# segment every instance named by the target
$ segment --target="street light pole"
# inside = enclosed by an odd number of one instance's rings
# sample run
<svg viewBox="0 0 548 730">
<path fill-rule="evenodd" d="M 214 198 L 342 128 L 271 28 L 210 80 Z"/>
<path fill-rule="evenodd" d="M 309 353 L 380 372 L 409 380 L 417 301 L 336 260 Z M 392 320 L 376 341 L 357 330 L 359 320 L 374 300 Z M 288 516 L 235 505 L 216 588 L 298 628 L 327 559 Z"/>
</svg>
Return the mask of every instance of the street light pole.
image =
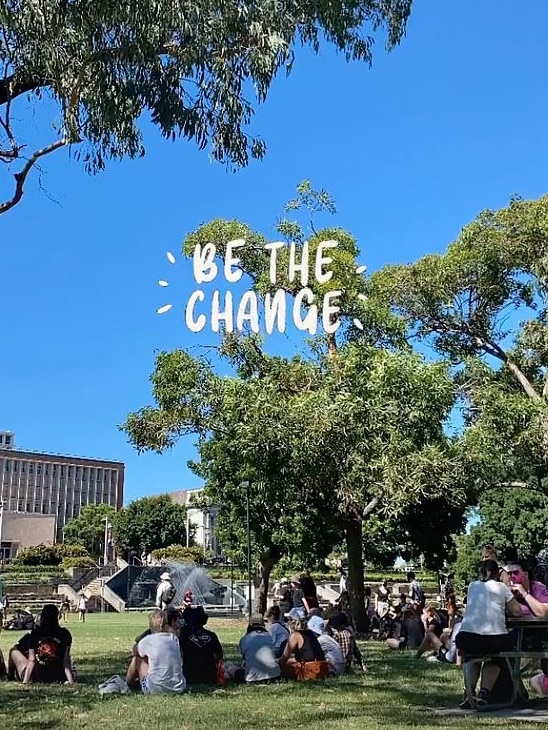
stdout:
<svg viewBox="0 0 548 730">
<path fill-rule="evenodd" d="M 245 485 L 246 491 L 246 506 L 247 528 L 247 561 L 248 583 L 248 614 L 250 617 L 252 612 L 251 579 L 251 546 L 250 523 L 250 481 L 245 481 L 241 484 Z"/>
<path fill-rule="evenodd" d="M 108 560 L 108 532 L 111 527 L 108 516 L 103 519 L 105 520 L 104 543 L 103 565 L 106 567 Z"/>
</svg>

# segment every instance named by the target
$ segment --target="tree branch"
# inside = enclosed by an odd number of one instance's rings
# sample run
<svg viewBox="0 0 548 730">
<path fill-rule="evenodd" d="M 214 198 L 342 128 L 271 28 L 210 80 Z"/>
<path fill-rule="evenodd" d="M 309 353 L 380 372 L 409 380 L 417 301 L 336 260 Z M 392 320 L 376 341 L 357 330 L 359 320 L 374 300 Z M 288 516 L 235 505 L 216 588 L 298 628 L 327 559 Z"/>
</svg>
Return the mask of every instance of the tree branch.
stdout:
<svg viewBox="0 0 548 730">
<path fill-rule="evenodd" d="M 0 214 L 5 213 L 17 204 L 21 199 L 23 195 L 25 182 L 29 173 L 39 159 L 68 144 L 70 140 L 63 138 L 43 148 L 38 150 L 30 157 L 21 171 L 14 174 L 15 182 L 16 180 L 14 196 L 0 205 Z"/>
</svg>

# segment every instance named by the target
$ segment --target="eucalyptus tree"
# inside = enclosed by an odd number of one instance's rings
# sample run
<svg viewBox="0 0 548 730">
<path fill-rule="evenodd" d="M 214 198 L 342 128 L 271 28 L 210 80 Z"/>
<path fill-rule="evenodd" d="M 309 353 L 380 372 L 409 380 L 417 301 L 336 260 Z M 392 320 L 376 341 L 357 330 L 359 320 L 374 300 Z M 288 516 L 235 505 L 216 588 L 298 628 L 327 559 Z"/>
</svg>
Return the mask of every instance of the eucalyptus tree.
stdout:
<svg viewBox="0 0 548 730">
<path fill-rule="evenodd" d="M 420 355 L 400 346 L 400 322 L 389 317 L 380 323 L 377 302 L 367 299 L 368 282 L 358 261 L 359 251 L 355 240 L 345 229 L 312 227 L 307 238 L 303 227 L 285 217 L 278 224 L 278 233 L 292 239 L 290 243 L 278 242 L 276 275 L 272 267 L 273 254 L 265 236 L 238 221 L 212 221 L 187 237 L 182 249 L 196 260 L 215 242 L 215 255 L 224 263 L 234 261 L 232 243 L 238 241 L 238 265 L 250 278 L 254 292 L 268 297 L 280 292 L 296 301 L 305 283 L 309 294 L 299 302 L 312 333 L 321 315 L 314 302 L 328 298 L 333 309 L 322 319 L 326 334 L 316 337 L 310 357 L 283 358 L 266 354 L 256 334 L 226 332 L 218 352 L 234 366 L 232 377 L 220 376 L 212 363 L 183 351 L 159 354 L 152 377 L 154 404 L 129 415 L 124 427 L 136 448 L 163 451 L 187 433 L 198 436 L 199 460 L 191 466 L 205 479 L 207 497 L 220 506 L 220 527 L 241 541 L 245 528 L 246 500 L 251 499 L 253 539 L 261 565 L 263 599 L 270 570 L 283 554 L 323 554 L 344 535 L 347 545 L 352 606 L 359 627 L 365 622 L 363 594 L 363 524 L 373 514 L 393 520 L 417 506 L 445 496 L 447 509 L 463 510 L 467 502 L 467 481 L 460 475 L 461 456 L 443 430 L 454 401 L 454 385 L 444 363 L 427 363 Z M 325 191 L 316 191 L 305 181 L 286 210 L 333 211 L 333 202 Z M 326 242 L 337 242 L 329 248 L 329 280 L 315 267 Z M 421 530 L 427 522 L 418 520 L 410 529 Z M 300 277 L 293 276 L 296 260 L 301 263 Z M 247 493 L 239 485 L 243 480 L 252 484 Z"/>
<path fill-rule="evenodd" d="M 410 337 L 430 344 L 438 354 L 452 361 L 462 400 L 465 427 L 462 442 L 471 470 L 475 470 L 478 486 L 504 488 L 518 485 L 544 488 L 547 474 L 548 446 L 548 231 L 548 196 L 532 201 L 513 199 L 508 207 L 497 211 L 485 211 L 465 227 L 445 253 L 426 256 L 411 265 L 387 267 L 372 277 L 369 287 L 379 307 L 402 319 Z"/>
<path fill-rule="evenodd" d="M 246 164 L 250 156 L 261 159 L 265 152 L 265 142 L 249 130 L 255 104 L 265 100 L 275 77 L 282 71 L 290 74 L 299 46 L 307 46 L 317 53 L 328 43 L 350 60 L 372 62 L 373 32 L 384 32 L 389 50 L 401 41 L 413 0 L 346 0 L 310 2 L 279 0 L 229 0 L 221 3 L 209 0 L 137 0 L 130 2 L 67 0 L 7 0 L 0 4 L 0 126 L 0 159 L 6 164 L 5 171 L 14 176 L 13 192 L 0 206 L 1 214 L 20 202 L 28 174 L 41 159 L 58 149 L 77 144 L 76 154 L 91 172 L 103 169 L 109 159 L 144 155 L 141 120 L 149 117 L 165 138 L 183 137 L 196 142 L 200 148 L 209 148 L 213 158 L 239 166 Z"/>
</svg>

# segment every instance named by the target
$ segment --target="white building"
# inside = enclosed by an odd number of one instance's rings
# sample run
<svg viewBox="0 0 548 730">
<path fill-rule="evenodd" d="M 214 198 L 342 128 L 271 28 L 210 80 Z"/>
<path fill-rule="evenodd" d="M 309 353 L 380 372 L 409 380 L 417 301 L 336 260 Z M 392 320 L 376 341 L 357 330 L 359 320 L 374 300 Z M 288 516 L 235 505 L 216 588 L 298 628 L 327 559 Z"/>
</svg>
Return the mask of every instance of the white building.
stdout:
<svg viewBox="0 0 548 730">
<path fill-rule="evenodd" d="M 203 547 L 204 551 L 211 552 L 214 557 L 221 557 L 221 548 L 215 533 L 215 521 L 219 510 L 218 507 L 212 507 L 204 510 L 197 507 L 193 506 L 193 499 L 200 496 L 204 489 L 202 488 L 191 490 L 182 490 L 170 493 L 169 496 L 173 502 L 187 507 L 187 523 L 186 527 L 187 543 L 188 547 L 191 534 L 195 544 Z"/>
</svg>

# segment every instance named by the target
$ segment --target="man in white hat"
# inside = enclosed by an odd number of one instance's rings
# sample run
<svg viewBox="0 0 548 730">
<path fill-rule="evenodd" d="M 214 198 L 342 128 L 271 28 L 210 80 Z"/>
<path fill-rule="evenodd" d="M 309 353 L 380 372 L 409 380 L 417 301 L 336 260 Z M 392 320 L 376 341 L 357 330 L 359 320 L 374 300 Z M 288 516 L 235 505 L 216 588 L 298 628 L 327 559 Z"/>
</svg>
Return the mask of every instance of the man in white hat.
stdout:
<svg viewBox="0 0 548 730">
<path fill-rule="evenodd" d="M 166 571 L 160 575 L 160 582 L 157 589 L 156 600 L 156 605 L 159 609 L 164 610 L 172 603 L 176 595 L 176 589 L 172 583 L 170 573 Z"/>
</svg>

